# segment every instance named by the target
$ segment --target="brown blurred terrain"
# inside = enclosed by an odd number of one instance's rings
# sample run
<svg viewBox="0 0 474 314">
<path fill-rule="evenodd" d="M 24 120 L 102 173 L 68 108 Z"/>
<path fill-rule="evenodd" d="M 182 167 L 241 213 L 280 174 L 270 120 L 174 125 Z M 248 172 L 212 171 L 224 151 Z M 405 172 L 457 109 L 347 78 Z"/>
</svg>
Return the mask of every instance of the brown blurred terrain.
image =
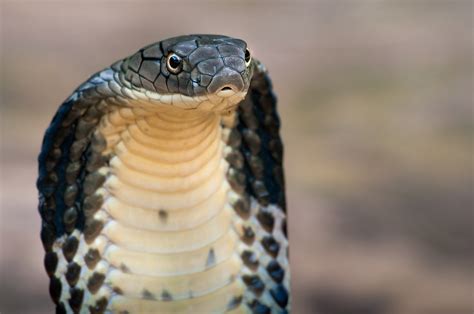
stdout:
<svg viewBox="0 0 474 314">
<path fill-rule="evenodd" d="M 279 98 L 286 152 L 285 159 L 289 208 L 294 313 L 343 314 L 472 313 L 472 263 L 474 255 L 472 232 L 472 174 L 473 7 L 471 1 L 361 1 L 269 2 L 262 1 L 222 2 L 129 1 L 113 2 L 10 1 L 0 0 L 0 98 L 0 313 L 51 313 L 53 308 L 49 299 L 47 277 L 43 267 L 43 251 L 39 238 L 40 218 L 37 213 L 36 160 L 43 133 L 59 104 L 89 75 L 149 43 L 171 36 L 188 33 L 220 33 L 246 39 L 255 54 L 269 69 Z"/>
</svg>

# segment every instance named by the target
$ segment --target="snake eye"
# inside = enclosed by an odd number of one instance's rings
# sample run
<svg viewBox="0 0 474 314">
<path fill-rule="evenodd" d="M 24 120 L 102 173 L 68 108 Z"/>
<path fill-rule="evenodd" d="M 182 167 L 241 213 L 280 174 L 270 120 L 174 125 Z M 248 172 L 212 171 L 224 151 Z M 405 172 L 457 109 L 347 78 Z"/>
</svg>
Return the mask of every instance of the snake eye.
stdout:
<svg viewBox="0 0 474 314">
<path fill-rule="evenodd" d="M 167 57 L 167 67 L 170 72 L 176 74 L 180 72 L 181 71 L 182 59 L 177 55 L 173 53 Z"/>
<path fill-rule="evenodd" d="M 251 57 L 250 50 L 247 48 L 245 52 L 245 60 L 246 66 L 249 66 L 251 61 Z"/>
</svg>

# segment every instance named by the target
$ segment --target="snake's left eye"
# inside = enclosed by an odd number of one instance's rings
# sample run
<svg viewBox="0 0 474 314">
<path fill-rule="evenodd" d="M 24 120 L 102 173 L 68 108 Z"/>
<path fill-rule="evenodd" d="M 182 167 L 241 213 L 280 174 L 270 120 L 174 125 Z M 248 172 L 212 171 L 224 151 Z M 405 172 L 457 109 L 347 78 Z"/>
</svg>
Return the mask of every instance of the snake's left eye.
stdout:
<svg viewBox="0 0 474 314">
<path fill-rule="evenodd" d="M 249 66 L 251 62 L 251 56 L 250 51 L 247 47 L 245 53 L 245 60 L 246 66 Z"/>
<path fill-rule="evenodd" d="M 170 72 L 176 74 L 180 72 L 182 67 L 182 58 L 177 55 L 173 53 L 167 57 L 167 67 Z"/>
</svg>

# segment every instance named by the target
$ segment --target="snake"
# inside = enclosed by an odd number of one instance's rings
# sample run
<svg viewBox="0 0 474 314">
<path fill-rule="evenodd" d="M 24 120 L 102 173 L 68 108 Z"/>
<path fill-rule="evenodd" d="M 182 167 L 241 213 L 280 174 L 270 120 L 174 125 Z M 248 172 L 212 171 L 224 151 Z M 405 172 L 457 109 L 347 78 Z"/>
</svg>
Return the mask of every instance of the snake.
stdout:
<svg viewBox="0 0 474 314">
<path fill-rule="evenodd" d="M 45 133 L 38 159 L 39 171 L 37 183 L 41 221 L 41 240 L 45 251 L 44 265 L 49 278 L 49 292 L 57 313 L 287 313 L 291 311 L 287 224 L 282 142 L 276 96 L 266 67 L 252 55 L 245 41 L 221 35 L 184 35 L 163 40 L 149 45 L 94 74 L 74 91 L 59 107 Z"/>
</svg>

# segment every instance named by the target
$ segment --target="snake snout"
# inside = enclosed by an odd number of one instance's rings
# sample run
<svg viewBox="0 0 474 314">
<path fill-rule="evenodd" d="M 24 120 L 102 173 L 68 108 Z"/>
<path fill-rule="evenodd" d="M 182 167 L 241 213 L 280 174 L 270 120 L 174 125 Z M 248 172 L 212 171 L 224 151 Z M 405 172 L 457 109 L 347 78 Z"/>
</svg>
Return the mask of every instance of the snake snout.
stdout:
<svg viewBox="0 0 474 314">
<path fill-rule="evenodd" d="M 245 84 L 241 74 L 229 68 L 224 68 L 216 74 L 212 79 L 208 87 L 208 92 L 212 94 L 217 94 L 220 96 L 228 96 L 244 91 Z"/>
</svg>

